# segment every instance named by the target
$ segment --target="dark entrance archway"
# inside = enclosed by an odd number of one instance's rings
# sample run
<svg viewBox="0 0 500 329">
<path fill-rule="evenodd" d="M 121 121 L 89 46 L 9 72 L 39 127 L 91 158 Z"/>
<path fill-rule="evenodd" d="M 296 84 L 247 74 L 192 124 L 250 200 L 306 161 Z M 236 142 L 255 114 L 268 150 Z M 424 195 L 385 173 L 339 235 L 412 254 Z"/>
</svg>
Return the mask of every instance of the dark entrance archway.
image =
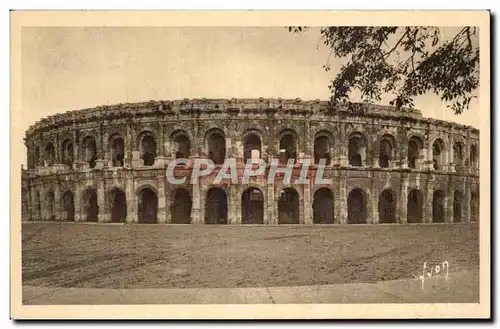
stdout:
<svg viewBox="0 0 500 329">
<path fill-rule="evenodd" d="M 478 192 L 471 192 L 470 205 L 470 210 L 471 216 L 470 220 L 471 222 L 475 222 L 479 221 L 479 196 Z"/>
<path fill-rule="evenodd" d="M 445 211 L 444 206 L 445 198 L 445 194 L 444 192 L 440 190 L 436 190 L 433 194 L 433 210 L 432 219 L 434 223 L 444 223 L 445 221 Z"/>
<path fill-rule="evenodd" d="M 45 159 L 46 163 L 48 166 L 52 166 L 54 164 L 55 158 L 55 152 L 54 145 L 50 142 L 46 144 L 45 151 Z"/>
<path fill-rule="evenodd" d="M 252 187 L 245 190 L 242 195 L 242 224 L 264 224 L 264 201 L 262 192 L 257 188 Z"/>
<path fill-rule="evenodd" d="M 245 163 L 250 159 L 252 159 L 252 151 L 254 150 L 258 151 L 259 157 L 260 159 L 261 157 L 262 145 L 260 137 L 255 133 L 249 133 L 244 139 L 244 159 Z"/>
<path fill-rule="evenodd" d="M 347 224 L 365 224 L 367 220 L 367 214 L 366 195 L 364 191 L 359 188 L 355 188 L 349 193 L 347 202 L 348 204 L 348 213 Z"/>
<path fill-rule="evenodd" d="M 94 168 L 96 164 L 97 156 L 97 146 L 96 141 L 93 136 L 89 136 L 84 139 L 82 143 L 83 147 L 82 153 L 83 157 L 83 160 L 88 163 L 90 168 Z"/>
<path fill-rule="evenodd" d="M 66 165 L 71 167 L 73 162 L 73 152 L 74 154 L 73 146 L 73 142 L 68 139 L 63 141 L 61 148 L 61 162 Z"/>
<path fill-rule="evenodd" d="M 98 220 L 98 216 L 99 210 L 97 194 L 96 190 L 92 188 L 90 188 L 85 191 L 83 201 L 84 213 L 86 216 L 86 221 L 91 222 L 97 222 Z"/>
<path fill-rule="evenodd" d="M 388 168 L 390 167 L 390 163 L 393 159 L 393 155 L 395 143 L 395 139 L 392 135 L 388 135 L 386 134 L 380 139 L 379 146 L 379 166 L 382 168 Z"/>
<path fill-rule="evenodd" d="M 279 211 L 278 220 L 278 224 L 300 224 L 299 215 L 300 206 L 299 201 L 299 194 L 295 189 L 291 188 L 285 188 L 281 193 L 278 203 L 278 213 Z"/>
<path fill-rule="evenodd" d="M 325 132 L 320 132 L 322 133 L 317 134 L 314 143 L 314 163 L 318 165 L 321 159 L 325 159 L 325 165 L 330 165 L 331 161 L 331 146 L 332 142 L 331 141 L 330 134 Z"/>
<path fill-rule="evenodd" d="M 138 195 L 138 223 L 153 224 L 157 222 L 158 201 L 157 194 L 150 188 L 143 188 Z"/>
<path fill-rule="evenodd" d="M 420 190 L 415 189 L 410 191 L 408 195 L 407 206 L 407 223 L 422 223 L 423 213 L 423 196 Z"/>
<path fill-rule="evenodd" d="M 74 221 L 75 219 L 74 215 L 75 215 L 74 201 L 74 197 L 72 192 L 70 191 L 66 191 L 63 195 L 62 202 L 62 206 L 63 210 L 62 219 L 66 220 L 67 221 Z"/>
<path fill-rule="evenodd" d="M 282 134 L 279 144 L 280 156 L 279 161 L 283 164 L 287 164 L 289 159 L 296 159 L 297 155 L 297 140 L 295 132 L 287 131 Z"/>
<path fill-rule="evenodd" d="M 226 141 L 223 132 L 217 129 L 215 129 L 208 132 L 206 138 L 207 136 L 208 150 L 208 157 L 217 165 L 223 164 L 226 156 Z"/>
<path fill-rule="evenodd" d="M 118 188 L 114 188 L 110 193 L 111 209 L 111 222 L 118 223 L 124 223 L 127 216 L 127 211 L 126 196 L 123 190 Z"/>
<path fill-rule="evenodd" d="M 334 211 L 333 194 L 329 189 L 325 188 L 320 188 L 314 193 L 313 210 L 313 224 L 334 224 L 334 217 L 333 215 Z"/>
<path fill-rule="evenodd" d="M 409 168 L 414 169 L 418 169 L 420 168 L 420 163 L 418 163 L 420 156 L 421 149 L 423 148 L 423 144 L 422 140 L 418 137 L 417 136 L 413 136 L 409 139 L 408 146 L 408 164 Z M 419 168 L 417 168 L 417 164 L 418 166 Z"/>
<path fill-rule="evenodd" d="M 396 195 L 392 190 L 386 189 L 380 194 L 378 206 L 379 216 L 379 223 L 396 223 Z"/>
<path fill-rule="evenodd" d="M 112 166 L 115 167 L 123 167 L 124 165 L 125 149 L 124 139 L 119 134 L 115 134 L 110 137 L 110 142 L 109 142 L 111 149 L 111 154 Z"/>
<path fill-rule="evenodd" d="M 174 142 L 175 159 L 185 159 L 189 158 L 191 146 L 189 136 L 185 131 L 179 130 L 181 131 L 176 131 L 172 134 L 171 138 Z"/>
<path fill-rule="evenodd" d="M 192 201 L 191 197 L 189 193 L 186 189 L 182 188 L 178 188 L 173 191 L 173 197 L 172 195 L 173 200 L 171 208 L 171 222 L 174 224 L 187 224 L 191 223 L 191 217 Z"/>
<path fill-rule="evenodd" d="M 221 188 L 212 188 L 207 192 L 207 196 L 205 206 L 205 217 L 204 219 L 206 224 L 227 224 L 227 214 L 228 210 L 227 197 L 226 192 Z"/>
<path fill-rule="evenodd" d="M 155 159 L 157 155 L 157 146 L 155 138 L 150 134 L 145 134 L 143 138 L 141 143 L 142 153 L 142 158 L 144 162 L 144 166 L 153 166 Z"/>
<path fill-rule="evenodd" d="M 443 170 L 444 160 L 444 154 L 445 150 L 444 143 L 442 139 L 439 138 L 434 141 L 432 150 L 433 154 L 433 158 L 434 168 L 436 170 Z"/>
<path fill-rule="evenodd" d="M 462 211 L 463 199 L 463 195 L 460 191 L 456 191 L 454 192 L 453 209 L 453 222 L 458 223 L 458 222 L 462 222 Z"/>
<path fill-rule="evenodd" d="M 46 199 L 47 219 L 53 221 L 55 220 L 55 213 L 56 215 L 55 206 L 55 198 L 54 193 L 51 189 L 47 192 Z"/>
</svg>

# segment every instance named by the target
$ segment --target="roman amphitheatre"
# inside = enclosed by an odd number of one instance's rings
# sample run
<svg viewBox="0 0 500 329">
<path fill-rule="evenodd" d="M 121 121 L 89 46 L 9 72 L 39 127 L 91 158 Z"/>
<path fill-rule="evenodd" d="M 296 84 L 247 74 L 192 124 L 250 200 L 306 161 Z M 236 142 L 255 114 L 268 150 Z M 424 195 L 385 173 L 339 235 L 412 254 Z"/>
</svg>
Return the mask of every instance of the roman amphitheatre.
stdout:
<svg viewBox="0 0 500 329">
<path fill-rule="evenodd" d="M 479 175 L 479 131 L 473 127 L 422 117 L 420 110 L 373 105 L 332 107 L 328 101 L 292 99 L 191 99 L 121 104 L 69 111 L 42 119 L 28 129 L 24 140 L 27 150 L 27 167 L 22 169 L 23 284 L 105 287 L 165 286 L 276 285 L 382 280 L 409 277 L 426 259 L 449 260 L 456 270 L 478 269 Z M 267 172 L 251 178 L 248 184 L 213 183 L 217 171 L 227 158 L 235 158 L 241 171 L 248 159 L 279 159 L 280 163 L 309 159 L 312 163 L 308 174 L 311 184 L 285 184 L 280 175 L 274 184 L 267 184 Z M 194 158 L 209 158 L 215 163 L 215 171 L 192 184 L 171 185 L 166 178 L 166 168 L 177 158 L 187 158 L 190 162 L 175 166 L 174 177 L 190 177 Z M 323 177 L 333 180 L 331 185 L 313 184 L 320 159 L 325 159 Z M 227 271 L 223 283 L 216 271 Z"/>
</svg>

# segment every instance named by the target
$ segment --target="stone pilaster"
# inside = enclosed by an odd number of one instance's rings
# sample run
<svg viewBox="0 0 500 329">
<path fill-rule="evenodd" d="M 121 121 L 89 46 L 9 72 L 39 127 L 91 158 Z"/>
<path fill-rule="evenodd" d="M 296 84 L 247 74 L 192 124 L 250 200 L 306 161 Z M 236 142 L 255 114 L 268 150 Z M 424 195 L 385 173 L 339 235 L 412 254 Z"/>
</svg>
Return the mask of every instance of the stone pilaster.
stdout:
<svg viewBox="0 0 500 329">
<path fill-rule="evenodd" d="M 165 152 L 164 144 L 165 145 L 164 127 L 160 122 L 158 125 L 158 135 L 157 152 L 157 156 L 161 157 L 165 157 L 166 153 Z"/>
<path fill-rule="evenodd" d="M 268 200 L 266 212 L 267 212 L 267 222 L 264 223 L 266 224 L 278 224 L 278 205 L 276 201 L 277 200 L 275 194 L 275 185 L 273 184 L 268 184 L 267 187 L 267 198 Z"/>
<path fill-rule="evenodd" d="M 157 219 L 157 223 L 161 223 L 162 224 L 166 223 L 166 213 L 167 211 L 166 204 L 165 185 L 164 180 L 162 177 L 158 177 L 157 179 L 158 193 L 158 204 Z"/>
<path fill-rule="evenodd" d="M 80 146 L 79 133 L 78 129 L 75 129 L 73 133 L 73 139 L 74 143 L 73 144 L 73 168 L 75 168 L 75 167 L 74 163 L 80 160 Z"/>
<path fill-rule="evenodd" d="M 62 163 L 61 147 L 60 142 L 59 134 L 56 134 L 54 138 L 54 163 L 58 164 Z"/>
<path fill-rule="evenodd" d="M 371 196 L 367 195 L 368 200 L 364 201 L 367 203 L 367 219 L 366 223 L 369 224 L 379 224 L 380 222 L 379 209 L 378 204 L 380 196 L 381 190 L 380 192 L 376 186 L 372 184 L 372 187 Z M 371 209 L 368 207 L 371 206 Z M 370 200 L 372 201 L 367 201 Z"/>
<path fill-rule="evenodd" d="M 112 162 L 111 145 L 109 145 L 109 134 L 107 131 L 103 131 L 103 139 L 102 137 L 103 148 L 102 146 L 103 151 L 102 160 L 103 158 L 104 167 L 112 167 Z"/>
<path fill-rule="evenodd" d="M 109 222 L 110 220 L 110 214 L 109 207 L 106 196 L 106 193 L 104 181 L 101 176 L 101 178 L 98 182 L 97 187 L 97 200 L 99 209 L 98 216 L 98 222 Z"/>
<path fill-rule="evenodd" d="M 464 195 L 463 210 L 464 208 L 464 221 L 469 223 L 470 221 L 471 223 L 471 188 L 469 184 L 467 184 L 467 179 L 464 179 L 464 183 L 463 187 Z"/>
<path fill-rule="evenodd" d="M 454 196 L 455 192 L 453 188 L 453 184 L 449 181 L 448 186 L 444 200 L 444 216 L 445 214 L 444 221 L 446 223 L 453 223 L 454 215 Z"/>
<path fill-rule="evenodd" d="M 423 222 L 426 223 L 432 223 L 433 209 L 433 201 L 434 183 L 434 179 L 431 174 L 429 174 L 427 183 L 423 195 L 424 199 L 423 206 Z"/>
<path fill-rule="evenodd" d="M 191 219 L 191 223 L 194 224 L 203 224 L 204 222 L 204 212 L 201 208 L 202 204 L 201 186 L 198 181 L 196 184 L 192 184 L 192 202 Z"/>
<path fill-rule="evenodd" d="M 303 199 L 301 203 L 303 203 L 301 206 L 303 210 L 302 212 L 303 214 L 302 218 L 300 223 L 303 224 L 309 225 L 313 225 L 313 214 L 312 210 L 311 191 L 311 184 L 309 183 L 310 184 L 302 185 L 303 189 Z"/>
<path fill-rule="evenodd" d="M 404 174 L 403 178 L 401 182 L 401 187 L 400 200 L 397 207 L 398 211 L 398 222 L 402 224 L 406 224 L 407 222 L 408 210 L 408 202 L 409 178 L 407 174 Z"/>
<path fill-rule="evenodd" d="M 235 186 L 231 186 L 228 191 L 227 195 L 228 199 L 228 224 L 241 224 L 242 222 L 241 210 L 242 208 L 240 193 L 240 189 Z"/>
<path fill-rule="evenodd" d="M 62 215 L 62 201 L 60 187 L 59 183 L 56 182 L 53 186 L 54 196 L 54 207 L 53 205 L 55 221 L 56 220 L 57 221 L 63 220 Z"/>
<path fill-rule="evenodd" d="M 78 222 L 84 220 L 84 217 L 82 217 L 82 191 L 78 183 L 77 183 L 75 187 L 74 195 L 75 217 L 75 222 Z"/>
<path fill-rule="evenodd" d="M 168 224 L 172 223 L 172 211 L 173 197 L 173 193 L 174 189 L 170 188 L 167 184 L 165 190 L 165 223 Z M 164 178 L 162 178 L 162 180 L 161 184 L 164 184 Z"/>
<path fill-rule="evenodd" d="M 225 139 L 225 144 L 226 142 L 225 149 L 225 159 L 226 159 L 230 158 L 234 156 L 232 146 L 232 140 L 230 136 L 226 136 Z M 207 153 L 208 155 L 208 152 Z"/>
<path fill-rule="evenodd" d="M 127 213 L 126 222 L 129 223 L 137 223 L 138 221 L 137 206 L 137 200 L 135 192 L 135 189 L 134 178 L 130 176 L 126 178 L 126 186 L 125 191 L 127 203 Z"/>
<path fill-rule="evenodd" d="M 432 145 L 431 134 L 429 130 L 427 133 L 427 151 L 426 164 L 425 169 L 433 171 L 434 169 L 433 162 L 433 158 Z"/>
<path fill-rule="evenodd" d="M 347 210 L 347 184 L 345 174 L 346 176 L 346 171 L 342 171 L 340 175 L 339 184 L 339 188 L 336 194 L 338 195 L 338 207 L 336 204 L 334 208 L 338 210 L 338 218 L 336 215 L 336 222 L 340 223 L 341 224 L 347 224 L 348 211 Z"/>
</svg>

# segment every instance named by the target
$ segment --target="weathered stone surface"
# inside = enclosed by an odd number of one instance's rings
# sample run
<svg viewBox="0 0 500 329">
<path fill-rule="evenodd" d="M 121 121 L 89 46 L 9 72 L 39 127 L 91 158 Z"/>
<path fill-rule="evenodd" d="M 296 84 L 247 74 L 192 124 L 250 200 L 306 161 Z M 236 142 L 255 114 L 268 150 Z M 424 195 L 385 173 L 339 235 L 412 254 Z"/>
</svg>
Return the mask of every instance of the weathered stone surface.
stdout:
<svg viewBox="0 0 500 329">
<path fill-rule="evenodd" d="M 479 220 L 479 131 L 471 127 L 422 117 L 420 111 L 412 109 L 397 111 L 391 107 L 370 105 L 354 109 L 347 106 L 331 107 L 327 101 L 260 99 L 209 100 L 205 99 L 162 101 L 115 105 L 62 113 L 41 120 L 27 130 L 25 140 L 28 151 L 28 168 L 22 174 L 22 220 L 62 220 L 176 223 L 200 223 L 209 222 L 234 224 L 249 223 L 295 223 L 304 224 L 327 223 L 392 223 L 475 221 Z M 313 184 L 318 165 L 312 164 L 308 175 L 309 185 L 285 184 L 281 175 L 273 186 L 267 184 L 268 167 L 263 175 L 252 177 L 246 185 L 236 185 L 224 180 L 218 184 L 214 184 L 215 173 L 190 184 L 194 158 L 212 157 L 217 162 L 229 158 L 236 158 L 238 176 L 242 174 L 246 158 L 254 161 L 257 154 L 269 164 L 274 159 L 296 158 L 298 162 L 307 159 L 317 163 L 320 158 L 328 158 L 322 177 L 333 179 L 331 185 Z M 176 166 L 175 177 L 187 177 L 185 184 L 172 185 L 167 182 L 166 167 L 176 158 L 186 157 L 189 163 Z M 258 189 L 260 195 L 249 208 L 241 199 L 248 188 Z M 216 199 L 209 199 L 209 191 L 218 190 Z M 248 214 L 258 210 L 258 219 Z M 179 188 L 184 188 L 186 193 L 176 193 Z M 299 165 L 292 175 L 299 175 Z"/>
</svg>

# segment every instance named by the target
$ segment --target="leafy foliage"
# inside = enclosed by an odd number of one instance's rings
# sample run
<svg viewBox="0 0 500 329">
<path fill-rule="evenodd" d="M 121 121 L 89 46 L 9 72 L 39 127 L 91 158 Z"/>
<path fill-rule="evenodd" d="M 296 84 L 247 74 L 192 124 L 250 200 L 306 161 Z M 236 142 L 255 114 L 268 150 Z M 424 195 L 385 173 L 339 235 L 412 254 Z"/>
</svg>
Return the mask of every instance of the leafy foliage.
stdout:
<svg viewBox="0 0 500 329">
<path fill-rule="evenodd" d="M 349 102 L 349 96 L 353 90 L 359 90 L 363 101 L 380 101 L 382 95 L 388 93 L 394 96 L 390 104 L 397 108 L 414 106 L 413 100 L 417 96 L 429 92 L 437 94 L 457 115 L 469 107 L 473 91 L 479 87 L 479 49 L 477 39 L 478 28 L 472 27 L 463 27 L 453 38 L 443 39 L 439 27 L 389 27 L 325 27 L 320 29 L 321 39 L 325 45 L 331 49 L 330 57 L 333 54 L 344 62 L 338 73 L 329 85 L 332 103 Z M 289 27 L 289 32 L 300 33 L 306 31 L 309 27 Z M 323 67 L 327 72 L 331 70 L 329 59 Z"/>
</svg>

